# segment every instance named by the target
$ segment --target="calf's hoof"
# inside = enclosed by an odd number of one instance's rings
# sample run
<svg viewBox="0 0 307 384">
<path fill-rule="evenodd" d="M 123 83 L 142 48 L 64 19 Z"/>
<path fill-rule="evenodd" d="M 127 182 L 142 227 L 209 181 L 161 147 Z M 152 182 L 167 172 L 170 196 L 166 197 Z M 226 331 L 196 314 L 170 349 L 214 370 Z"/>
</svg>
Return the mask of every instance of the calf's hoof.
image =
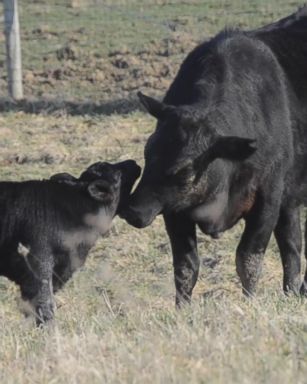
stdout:
<svg viewBox="0 0 307 384">
<path fill-rule="evenodd" d="M 48 305 L 50 306 L 44 307 L 38 306 L 36 309 L 36 326 L 40 327 L 41 326 L 51 323 L 54 317 L 54 309 L 52 305 Z"/>
</svg>

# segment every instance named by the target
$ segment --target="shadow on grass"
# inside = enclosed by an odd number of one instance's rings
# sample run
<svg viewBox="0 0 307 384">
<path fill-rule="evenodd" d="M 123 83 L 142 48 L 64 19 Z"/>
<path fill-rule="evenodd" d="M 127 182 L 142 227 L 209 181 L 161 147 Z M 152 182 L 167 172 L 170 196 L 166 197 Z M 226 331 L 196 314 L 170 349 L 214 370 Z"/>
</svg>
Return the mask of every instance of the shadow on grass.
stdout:
<svg viewBox="0 0 307 384">
<path fill-rule="evenodd" d="M 67 100 L 51 99 L 25 99 L 18 101 L 13 101 L 12 99 L 4 98 L 0 98 L 0 113 L 7 112 L 18 112 L 20 111 L 31 114 L 45 114 L 60 115 L 65 114 L 73 116 L 93 114 L 109 115 L 116 114 L 126 114 L 141 109 L 138 99 L 134 98 L 113 100 L 97 103 L 88 101 L 80 102 L 76 102 Z"/>
</svg>

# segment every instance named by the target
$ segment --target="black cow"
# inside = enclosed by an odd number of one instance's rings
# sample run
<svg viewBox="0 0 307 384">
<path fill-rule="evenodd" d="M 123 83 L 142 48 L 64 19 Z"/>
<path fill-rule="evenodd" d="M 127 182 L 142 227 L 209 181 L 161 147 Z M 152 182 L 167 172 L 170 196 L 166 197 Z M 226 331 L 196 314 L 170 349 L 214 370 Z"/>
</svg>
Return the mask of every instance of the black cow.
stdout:
<svg viewBox="0 0 307 384">
<path fill-rule="evenodd" d="M 99 236 L 105 234 L 108 230 L 120 204 L 124 203 L 129 194 L 134 183 L 140 174 L 140 168 L 132 159 L 121 163 L 113 164 L 99 162 L 92 165 L 77 179 L 68 174 L 56 174 L 50 180 L 17 182 L 0 182 L 0 275 L 5 276 L 20 286 L 22 298 L 30 303 L 36 316 L 38 325 L 53 318 L 54 311 L 53 294 L 71 277 L 73 272 L 84 263 L 90 249 L 95 243 Z"/>
<path fill-rule="evenodd" d="M 284 273 L 283 286 L 285 291 L 298 291 L 300 282 L 300 257 L 301 247 L 300 206 L 307 201 L 307 7 L 303 7 L 296 13 L 278 22 L 253 31 L 227 30 L 195 48 L 186 58 L 162 103 L 140 93 L 140 100 L 150 114 L 158 120 L 156 130 L 147 142 L 145 149 L 145 166 L 142 178 L 128 205 L 120 214 L 131 224 L 140 228 L 148 226 L 158 214 L 163 214 L 173 253 L 177 305 L 190 300 L 199 270 L 199 259 L 197 253 L 196 225 L 205 233 L 215 238 L 244 218 L 245 226 L 236 254 L 236 267 L 245 293 L 250 295 L 254 293 L 261 269 L 262 260 L 273 230 L 280 250 Z M 307 292 L 307 273 L 301 290 L 302 294 Z"/>
</svg>

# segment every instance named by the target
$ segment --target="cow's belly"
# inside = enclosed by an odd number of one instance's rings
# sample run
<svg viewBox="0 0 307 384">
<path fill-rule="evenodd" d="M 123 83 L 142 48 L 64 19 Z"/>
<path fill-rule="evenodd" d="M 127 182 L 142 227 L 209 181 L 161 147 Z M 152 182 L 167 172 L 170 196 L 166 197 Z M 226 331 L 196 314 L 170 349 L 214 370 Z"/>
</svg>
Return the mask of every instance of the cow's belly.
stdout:
<svg viewBox="0 0 307 384">
<path fill-rule="evenodd" d="M 207 203 L 204 203 L 190 210 L 189 215 L 192 220 L 198 225 L 202 232 L 214 238 L 218 238 L 222 233 L 236 224 L 240 218 L 244 217 L 249 212 L 253 205 L 255 200 L 255 193 L 241 197 L 238 196 L 230 198 L 227 192 L 222 192 L 217 194 L 214 199 Z"/>
</svg>

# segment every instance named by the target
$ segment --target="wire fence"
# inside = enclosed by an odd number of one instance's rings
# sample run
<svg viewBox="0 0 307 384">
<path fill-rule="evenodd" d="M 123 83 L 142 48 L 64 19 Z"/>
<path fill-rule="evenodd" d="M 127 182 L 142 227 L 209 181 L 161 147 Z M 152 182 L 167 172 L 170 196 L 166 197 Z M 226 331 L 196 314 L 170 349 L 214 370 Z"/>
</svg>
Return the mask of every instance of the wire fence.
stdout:
<svg viewBox="0 0 307 384">
<path fill-rule="evenodd" d="M 200 41 L 207 39 L 226 26 L 233 26 L 247 29 L 270 22 L 295 11 L 302 1 L 268 0 L 128 0 L 19 0 L 24 90 L 26 99 L 47 100 L 59 100 L 77 102 L 106 102 L 134 97 L 137 90 L 141 89 L 150 93 L 160 95 L 167 89 L 185 55 Z M 0 63 L 3 70 L 0 75 L 0 98 L 7 98 L 7 83 L 3 13 L 1 8 L 0 19 L 1 23 L 0 46 Z"/>
</svg>

